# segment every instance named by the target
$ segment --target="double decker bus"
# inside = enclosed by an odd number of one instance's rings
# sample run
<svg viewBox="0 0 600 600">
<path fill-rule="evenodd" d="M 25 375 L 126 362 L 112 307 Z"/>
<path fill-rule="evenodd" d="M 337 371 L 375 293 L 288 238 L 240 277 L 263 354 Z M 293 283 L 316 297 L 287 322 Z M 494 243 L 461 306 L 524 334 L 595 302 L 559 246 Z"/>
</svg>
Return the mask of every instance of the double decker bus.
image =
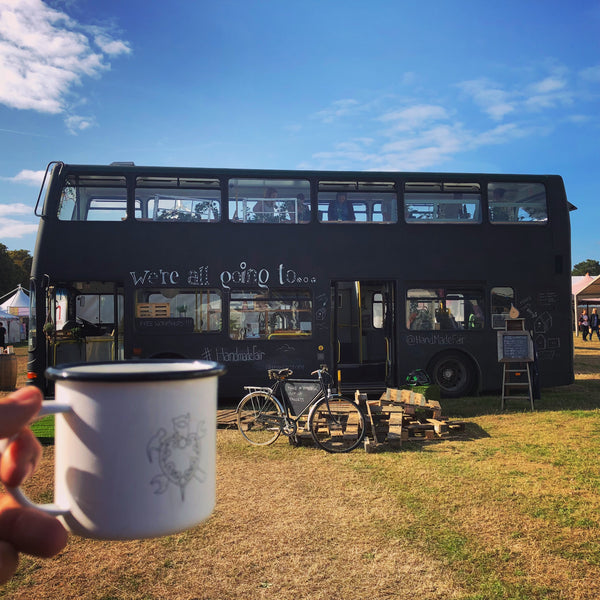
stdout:
<svg viewBox="0 0 600 600">
<path fill-rule="evenodd" d="M 123 162 L 105 166 L 78 165 L 50 162 L 35 210 L 40 220 L 32 267 L 28 378 L 50 396 L 53 391 L 43 375 L 48 365 L 86 361 L 178 357 L 213 360 L 226 364 L 229 372 L 220 380 L 220 397 L 239 397 L 244 386 L 263 381 L 266 368 L 290 368 L 301 378 L 325 363 L 336 374 L 342 391 L 377 392 L 402 385 L 410 371 L 424 368 L 447 397 L 501 389 L 502 370 L 497 358 L 496 331 L 504 329 L 511 307 L 517 308 L 535 342 L 540 384 L 546 388 L 573 382 L 569 212 L 570 208 L 560 176 L 451 173 L 362 172 L 145 167 Z"/>
</svg>

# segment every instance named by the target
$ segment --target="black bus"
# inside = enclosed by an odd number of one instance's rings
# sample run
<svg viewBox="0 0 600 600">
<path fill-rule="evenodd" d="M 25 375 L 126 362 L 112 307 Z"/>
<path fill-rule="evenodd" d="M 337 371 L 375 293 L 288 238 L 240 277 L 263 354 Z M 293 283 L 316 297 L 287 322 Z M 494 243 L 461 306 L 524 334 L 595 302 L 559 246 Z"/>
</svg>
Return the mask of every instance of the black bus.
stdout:
<svg viewBox="0 0 600 600">
<path fill-rule="evenodd" d="M 569 208 L 560 176 L 437 173 L 306 171 L 149 167 L 120 162 L 105 166 L 49 163 L 36 208 L 40 221 L 32 269 L 28 378 L 51 396 L 52 392 L 43 376 L 46 366 L 68 362 L 173 357 L 216 360 L 229 366 L 220 384 L 221 397 L 239 397 L 244 386 L 263 382 L 267 368 L 289 367 L 301 378 L 326 363 L 344 391 L 377 392 L 402 385 L 411 370 L 425 369 L 448 397 L 501 389 L 502 370 L 498 362 L 496 339 L 512 307 L 517 308 L 534 338 L 541 386 L 565 385 L 573 382 Z"/>
</svg>

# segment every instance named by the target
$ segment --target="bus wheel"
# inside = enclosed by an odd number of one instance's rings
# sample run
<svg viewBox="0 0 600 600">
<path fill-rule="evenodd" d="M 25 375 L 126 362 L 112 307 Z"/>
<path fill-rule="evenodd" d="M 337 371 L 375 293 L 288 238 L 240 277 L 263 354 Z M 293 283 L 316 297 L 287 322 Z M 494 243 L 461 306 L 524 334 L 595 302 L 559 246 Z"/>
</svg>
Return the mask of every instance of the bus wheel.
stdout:
<svg viewBox="0 0 600 600">
<path fill-rule="evenodd" d="M 430 371 L 432 378 L 432 382 L 440 387 L 442 395 L 446 397 L 461 397 L 469 394 L 473 387 L 475 379 L 474 370 L 471 360 L 466 355 L 456 352 L 450 352 L 440 355 L 434 359 Z"/>
</svg>

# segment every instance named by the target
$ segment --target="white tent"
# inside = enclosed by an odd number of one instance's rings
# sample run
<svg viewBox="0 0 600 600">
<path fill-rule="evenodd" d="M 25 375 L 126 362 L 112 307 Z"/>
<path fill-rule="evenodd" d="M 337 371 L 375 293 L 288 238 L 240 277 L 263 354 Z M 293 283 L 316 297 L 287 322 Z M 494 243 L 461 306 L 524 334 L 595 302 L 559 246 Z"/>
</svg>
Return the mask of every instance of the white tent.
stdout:
<svg viewBox="0 0 600 600">
<path fill-rule="evenodd" d="M 29 297 L 20 284 L 16 289 L 11 292 L 12 295 L 0 305 L 0 309 L 11 314 L 24 317 L 29 315 Z"/>
<path fill-rule="evenodd" d="M 579 332 L 578 319 L 579 312 L 578 307 L 580 304 L 593 303 L 600 303 L 600 276 L 591 276 L 587 272 L 585 276 L 572 276 L 572 290 L 575 330 L 577 336 Z"/>
<path fill-rule="evenodd" d="M 16 343 L 21 341 L 21 321 L 18 316 L 13 315 L 0 309 L 0 321 L 8 332 L 5 338 L 5 343 L 8 344 Z"/>
</svg>

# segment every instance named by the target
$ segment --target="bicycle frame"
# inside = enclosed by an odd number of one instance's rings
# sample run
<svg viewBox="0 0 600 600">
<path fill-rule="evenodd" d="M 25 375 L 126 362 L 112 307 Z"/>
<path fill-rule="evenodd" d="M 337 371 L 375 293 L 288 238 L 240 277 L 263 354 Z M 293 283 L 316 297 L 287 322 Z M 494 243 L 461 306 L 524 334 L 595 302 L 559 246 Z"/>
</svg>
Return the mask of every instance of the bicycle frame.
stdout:
<svg viewBox="0 0 600 600">
<path fill-rule="evenodd" d="M 294 408 L 287 396 L 284 389 L 284 383 L 300 383 L 308 381 L 306 380 L 294 379 L 286 377 L 276 377 L 275 382 L 270 386 L 243 386 L 248 393 L 257 392 L 261 392 L 270 395 L 280 408 L 283 418 L 270 416 L 269 419 L 280 421 L 280 430 L 286 435 L 293 435 L 296 431 L 298 422 L 305 414 L 308 422 L 318 401 L 324 398 L 332 398 L 341 397 L 339 394 L 331 392 L 331 387 L 323 381 L 322 369 L 314 372 L 318 374 L 318 380 L 309 380 L 319 382 L 319 389 L 315 395 L 297 415 L 293 413 Z M 289 427 L 290 422 L 294 423 L 293 427 Z"/>
<path fill-rule="evenodd" d="M 293 407 L 284 393 L 279 393 L 280 388 L 284 388 L 278 379 L 272 387 L 248 386 L 243 387 L 248 393 L 257 392 L 261 392 L 270 395 L 279 407 L 283 417 L 276 417 L 270 416 L 269 419 L 280 421 L 280 427 L 283 433 L 287 435 L 286 430 L 286 426 L 290 420 L 294 424 L 294 430 L 296 429 L 298 421 L 304 416 L 309 417 L 312 409 L 320 399 L 325 396 L 321 388 L 313 398 L 299 414 L 293 414 Z M 288 381 L 293 382 L 298 380 L 289 379 Z"/>
<path fill-rule="evenodd" d="M 331 391 L 331 379 L 325 366 L 312 373 L 318 376 L 318 380 L 291 379 L 292 370 L 269 370 L 269 378 L 275 380 L 271 386 L 245 386 L 247 393 L 238 406 L 238 428 L 247 441 L 254 445 L 264 446 L 273 443 L 282 433 L 295 442 L 299 442 L 297 435 L 299 419 L 306 417 L 305 431 L 309 432 L 317 446 L 329 452 L 349 452 L 360 444 L 365 434 L 365 416 L 355 402 Z"/>
</svg>

